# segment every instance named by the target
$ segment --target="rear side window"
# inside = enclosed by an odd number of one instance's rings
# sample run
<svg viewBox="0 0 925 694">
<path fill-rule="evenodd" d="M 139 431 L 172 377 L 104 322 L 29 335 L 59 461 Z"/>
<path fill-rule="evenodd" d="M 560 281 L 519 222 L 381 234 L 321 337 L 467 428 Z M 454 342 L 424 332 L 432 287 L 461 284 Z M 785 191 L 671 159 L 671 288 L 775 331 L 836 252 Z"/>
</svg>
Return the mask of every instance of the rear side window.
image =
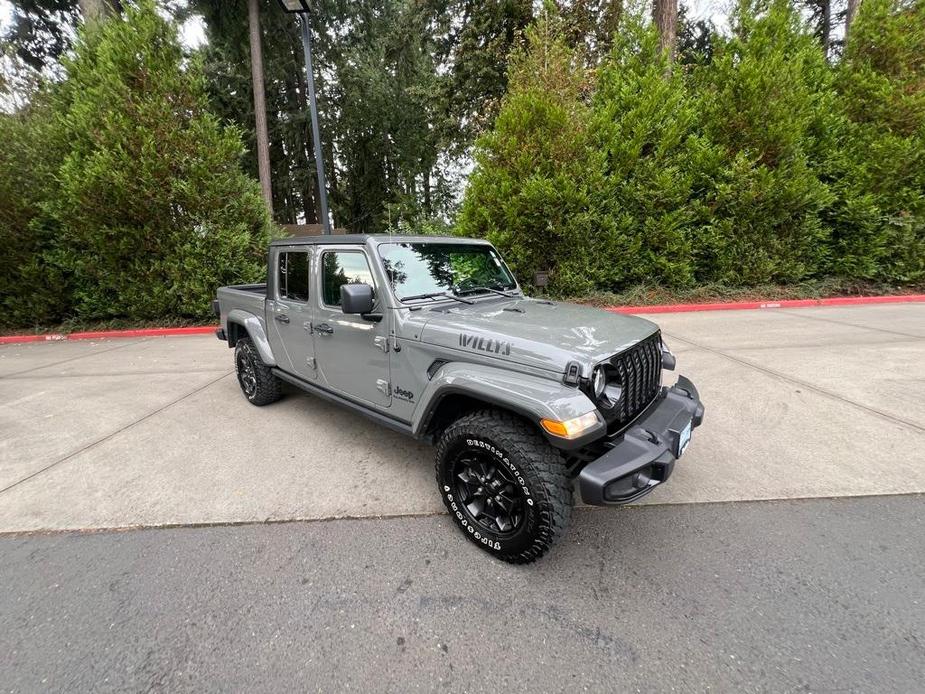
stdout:
<svg viewBox="0 0 925 694">
<path fill-rule="evenodd" d="M 284 252 L 279 254 L 278 285 L 278 293 L 280 298 L 300 302 L 307 302 L 309 297 L 309 269 L 307 252 Z"/>
<path fill-rule="evenodd" d="M 330 306 L 340 306 L 340 287 L 345 284 L 352 283 L 364 283 L 374 286 L 372 275 L 365 255 L 358 251 L 325 251 L 322 256 L 322 272 L 323 304 Z"/>
</svg>

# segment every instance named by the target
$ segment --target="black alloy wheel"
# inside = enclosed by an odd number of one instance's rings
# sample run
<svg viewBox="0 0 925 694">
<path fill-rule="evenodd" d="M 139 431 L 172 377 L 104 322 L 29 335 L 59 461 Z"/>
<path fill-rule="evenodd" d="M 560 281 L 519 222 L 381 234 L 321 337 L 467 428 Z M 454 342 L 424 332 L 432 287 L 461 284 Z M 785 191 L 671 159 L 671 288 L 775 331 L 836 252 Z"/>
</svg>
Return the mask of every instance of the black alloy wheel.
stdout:
<svg viewBox="0 0 925 694">
<path fill-rule="evenodd" d="M 454 463 L 454 474 L 458 495 L 468 516 L 480 527 L 499 536 L 513 535 L 522 526 L 526 513 L 526 498 L 511 472 L 498 465 L 491 455 L 479 448 L 466 448 L 458 454 Z"/>
<path fill-rule="evenodd" d="M 242 349 L 236 356 L 236 370 L 239 383 L 241 388 L 245 395 L 249 400 L 253 398 L 257 390 L 257 377 L 252 355 Z"/>
</svg>

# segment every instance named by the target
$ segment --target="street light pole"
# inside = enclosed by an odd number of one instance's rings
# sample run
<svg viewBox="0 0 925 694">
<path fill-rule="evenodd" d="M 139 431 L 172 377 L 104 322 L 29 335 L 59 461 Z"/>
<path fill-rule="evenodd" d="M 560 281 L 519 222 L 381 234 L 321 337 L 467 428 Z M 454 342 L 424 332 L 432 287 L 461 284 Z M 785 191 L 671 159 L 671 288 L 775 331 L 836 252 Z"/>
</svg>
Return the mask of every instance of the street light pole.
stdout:
<svg viewBox="0 0 925 694">
<path fill-rule="evenodd" d="M 326 236 L 331 234 L 331 229 L 328 206 L 325 175 L 321 144 L 311 53 L 311 43 L 308 12 L 300 12 L 300 19 L 302 40 L 307 81 L 314 147 L 323 232 Z"/>
<path fill-rule="evenodd" d="M 303 48 L 310 109 L 318 185 L 322 228 L 325 235 L 331 234 L 331 226 L 329 216 L 325 174 L 322 153 L 311 53 L 311 42 L 309 21 L 310 3 L 314 0 L 278 0 L 285 12 L 299 15 Z"/>
</svg>

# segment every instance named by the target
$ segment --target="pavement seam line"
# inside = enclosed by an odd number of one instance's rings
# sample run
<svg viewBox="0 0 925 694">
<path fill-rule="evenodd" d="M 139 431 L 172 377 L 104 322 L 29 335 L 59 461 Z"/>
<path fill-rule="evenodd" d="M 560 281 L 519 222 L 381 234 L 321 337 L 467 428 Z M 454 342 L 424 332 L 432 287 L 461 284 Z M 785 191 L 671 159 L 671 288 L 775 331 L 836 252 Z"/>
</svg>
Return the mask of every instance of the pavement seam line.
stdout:
<svg viewBox="0 0 925 694">
<path fill-rule="evenodd" d="M 119 434 L 149 419 L 188 398 L 202 391 L 234 373 L 233 371 L 228 371 L 218 377 L 174 400 L 148 413 L 116 430 L 89 443 L 27 476 L 1 489 L 0 495 L 69 460 L 113 438 Z"/>
<path fill-rule="evenodd" d="M 848 404 L 897 424 L 906 426 L 920 432 L 925 432 L 925 427 L 915 422 L 891 414 L 848 398 L 806 381 L 786 375 L 777 371 L 745 360 L 717 349 L 702 345 L 674 334 L 666 333 L 670 338 L 684 342 L 692 346 L 725 358 L 739 364 L 779 379 L 808 389 L 842 403 Z"/>
<path fill-rule="evenodd" d="M 911 334 L 887 329 L 864 326 L 834 319 L 795 313 L 786 313 L 774 311 L 780 315 L 786 315 L 814 321 L 823 322 L 864 330 L 899 336 L 921 341 L 925 340 L 925 336 Z"/>
<path fill-rule="evenodd" d="M 25 530 L 0 530 L 0 539 L 35 536 L 85 535 L 155 530 L 230 528 L 257 526 L 269 526 L 302 523 L 330 523 L 342 521 L 353 522 L 449 517 L 447 511 L 434 511 L 370 515 L 364 516 L 345 515 L 341 516 L 275 518 L 244 520 L 181 522 L 74 528 L 49 528 Z M 777 497 L 653 503 L 629 504 L 617 509 L 590 505 L 575 506 L 573 512 L 602 514 L 607 513 L 638 512 L 653 508 L 692 506 L 746 504 L 771 504 L 792 502 L 805 503 L 816 501 L 850 501 L 894 497 L 925 497 L 925 492 L 919 491 L 788 497 Z"/>
<path fill-rule="evenodd" d="M 781 350 L 822 348 L 838 346 L 855 347 L 872 347 L 888 345 L 901 345 L 922 342 L 925 338 L 906 339 L 886 338 L 873 335 L 870 338 L 878 338 L 873 340 L 865 340 L 860 342 L 852 341 L 844 341 L 837 345 L 826 343 L 788 343 L 784 345 L 738 346 L 731 346 L 730 350 L 755 352 Z M 684 352 L 672 351 L 676 354 L 683 354 Z M 695 351 L 697 347 L 688 347 Z"/>
<path fill-rule="evenodd" d="M 174 369 L 155 371 L 141 371 L 98 373 L 57 374 L 34 376 L 18 376 L 14 375 L 3 377 L 9 380 L 39 380 L 56 379 L 79 378 L 106 378 L 135 377 L 153 375 L 187 375 L 191 374 L 228 373 L 226 369 L 211 368 L 209 369 L 190 369 L 186 370 Z"/>
<path fill-rule="evenodd" d="M 148 341 L 149 338 L 138 338 L 130 342 L 113 346 L 106 349 L 95 351 L 85 354 L 78 355 L 73 357 L 49 364 L 32 368 L 17 372 L 0 376 L 0 380 L 9 379 L 20 375 L 47 368 L 50 368 L 74 361 L 92 356 L 103 354 L 120 349 L 122 349 Z"/>
</svg>

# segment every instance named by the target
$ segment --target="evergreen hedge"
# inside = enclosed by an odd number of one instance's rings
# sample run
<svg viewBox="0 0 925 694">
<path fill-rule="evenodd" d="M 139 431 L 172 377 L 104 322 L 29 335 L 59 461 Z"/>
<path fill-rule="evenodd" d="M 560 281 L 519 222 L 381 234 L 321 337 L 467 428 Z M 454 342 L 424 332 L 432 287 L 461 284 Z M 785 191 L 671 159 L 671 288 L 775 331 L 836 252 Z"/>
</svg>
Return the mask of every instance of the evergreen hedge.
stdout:
<svg viewBox="0 0 925 694">
<path fill-rule="evenodd" d="M 256 182 L 245 175 L 238 164 L 244 150 L 238 130 L 222 126 L 209 111 L 201 69 L 195 63 L 187 66 L 174 27 L 159 15 L 152 0 L 145 0 L 129 7 L 123 16 L 81 33 L 73 56 L 65 60 L 66 78 L 50 90 L 48 107 L 24 121 L 9 116 L 2 127 L 15 131 L 19 145 L 12 162 L 39 169 L 25 177 L 33 187 L 9 184 L 23 177 L 13 168 L 2 167 L 0 188 L 26 189 L 30 194 L 15 219 L 0 226 L 2 246 L 26 249 L 17 268 L 5 268 L 4 320 L 21 326 L 73 318 L 81 320 L 207 318 L 216 287 L 224 284 L 253 281 L 265 276 L 265 253 L 273 228 Z"/>
<path fill-rule="evenodd" d="M 462 235 L 486 236 L 498 244 L 527 284 L 537 269 L 552 269 L 551 292 L 563 295 L 618 289 L 642 282 L 681 287 L 714 282 L 735 286 L 793 282 L 830 276 L 917 283 L 925 279 L 925 0 L 864 0 L 853 26 L 843 59 L 830 65 L 806 24 L 787 0 L 743 0 L 733 15 L 730 36 L 713 36 L 710 55 L 687 66 L 671 65 L 659 51 L 656 30 L 639 19 L 624 18 L 609 56 L 594 70 L 566 45 L 560 20 L 547 12 L 527 34 L 526 48 L 514 58 L 508 92 L 493 130 L 477 142 L 476 163 L 455 230 Z"/>
<path fill-rule="evenodd" d="M 549 10 L 541 14 L 510 63 L 508 89 L 493 127 L 476 143 L 475 166 L 456 222 L 455 233 L 489 238 L 499 246 L 527 285 L 538 270 L 552 270 L 550 292 L 566 296 L 649 283 L 678 288 L 717 284 L 740 286 L 845 277 L 907 284 L 925 281 L 925 0 L 864 0 L 839 60 L 827 61 L 811 32 L 786 0 L 740 0 L 727 35 L 711 35 L 707 53 L 672 64 L 660 50 L 654 28 L 638 17 L 623 16 L 609 54 L 598 63 L 576 49 L 569 29 Z M 125 14 L 79 35 L 74 53 L 64 61 L 64 79 L 37 93 L 26 110 L 0 117 L 0 322 L 10 326 L 46 325 L 56 321 L 209 319 L 209 301 L 218 285 L 258 280 L 264 276 L 266 245 L 274 231 L 257 184 L 241 172 L 242 138 L 210 113 L 201 65 L 184 57 L 173 25 L 159 15 L 152 0 L 128 3 Z"/>
</svg>

